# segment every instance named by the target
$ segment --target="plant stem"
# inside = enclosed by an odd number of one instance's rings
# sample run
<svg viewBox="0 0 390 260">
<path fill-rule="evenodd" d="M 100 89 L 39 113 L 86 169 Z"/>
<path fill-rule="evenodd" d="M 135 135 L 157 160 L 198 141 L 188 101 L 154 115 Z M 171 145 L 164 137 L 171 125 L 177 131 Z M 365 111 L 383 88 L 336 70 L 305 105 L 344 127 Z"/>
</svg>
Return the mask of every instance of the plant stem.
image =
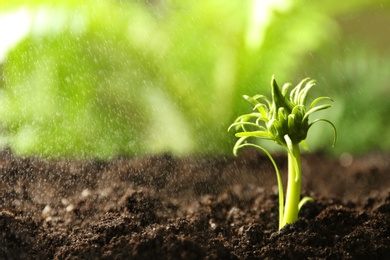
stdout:
<svg viewBox="0 0 390 260">
<path fill-rule="evenodd" d="M 286 225 L 294 222 L 298 220 L 299 204 L 300 200 L 301 184 L 301 164 L 300 151 L 299 144 L 294 144 L 291 151 L 288 152 L 288 179 L 286 195 L 286 201 L 284 213 L 284 218 L 281 225 L 279 229 L 280 229 Z"/>
</svg>

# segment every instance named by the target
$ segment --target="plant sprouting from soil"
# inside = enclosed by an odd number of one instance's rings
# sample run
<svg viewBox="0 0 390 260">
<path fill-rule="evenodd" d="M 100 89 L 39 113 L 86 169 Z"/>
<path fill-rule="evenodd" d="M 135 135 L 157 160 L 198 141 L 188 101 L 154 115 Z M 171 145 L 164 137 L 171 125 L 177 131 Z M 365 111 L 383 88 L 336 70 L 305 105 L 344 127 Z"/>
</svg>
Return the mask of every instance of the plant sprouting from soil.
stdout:
<svg viewBox="0 0 390 260">
<path fill-rule="evenodd" d="M 308 108 L 306 105 L 307 96 L 311 88 L 315 85 L 315 81 L 308 78 L 304 79 L 294 88 L 289 92 L 292 84 L 286 83 L 280 91 L 273 75 L 271 82 L 272 94 L 272 101 L 265 96 L 260 94 L 251 97 L 244 95 L 245 99 L 254 105 L 254 112 L 239 116 L 229 128 L 229 130 L 234 127 L 237 131 L 236 136 L 239 138 L 235 144 L 233 150 L 234 155 L 237 155 L 238 149 L 247 146 L 256 147 L 265 153 L 271 161 L 275 169 L 277 178 L 279 197 L 279 229 L 298 220 L 298 213 L 302 206 L 307 202 L 313 199 L 309 197 L 300 198 L 301 186 L 301 163 L 300 144 L 306 146 L 305 139 L 310 128 L 316 123 L 322 121 L 329 123 L 332 127 L 334 131 L 334 136 L 333 145 L 335 144 L 337 137 L 336 129 L 333 123 L 326 119 L 320 118 L 309 122 L 309 116 L 315 112 L 329 108 L 333 105 L 329 104 L 316 105 L 322 101 L 334 101 L 328 97 L 319 97 L 313 100 Z M 263 147 L 257 143 L 247 142 L 247 139 L 252 137 L 263 140 L 271 140 L 282 146 L 287 151 L 288 159 L 288 180 L 286 194 L 284 199 L 283 185 L 279 170 L 271 154 Z"/>
</svg>

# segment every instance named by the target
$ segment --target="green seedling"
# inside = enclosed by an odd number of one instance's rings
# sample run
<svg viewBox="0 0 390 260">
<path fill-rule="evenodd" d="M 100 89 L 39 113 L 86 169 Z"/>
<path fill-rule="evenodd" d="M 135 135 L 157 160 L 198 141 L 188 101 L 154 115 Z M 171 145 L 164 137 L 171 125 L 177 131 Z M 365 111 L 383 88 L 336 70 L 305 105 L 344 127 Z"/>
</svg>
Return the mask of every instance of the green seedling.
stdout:
<svg viewBox="0 0 390 260">
<path fill-rule="evenodd" d="M 308 78 L 304 79 L 294 88 L 289 92 L 291 84 L 285 84 L 281 91 L 279 88 L 273 76 L 271 82 L 272 94 L 272 98 L 271 102 L 265 95 L 257 95 L 250 97 L 245 95 L 244 98 L 254 105 L 254 112 L 239 116 L 228 129 L 235 128 L 237 132 L 235 136 L 239 138 L 235 144 L 233 150 L 234 155 L 237 155 L 237 151 L 243 147 L 249 146 L 258 148 L 268 156 L 275 168 L 278 186 L 279 200 L 279 229 L 298 220 L 298 214 L 302 206 L 309 201 L 314 201 L 309 197 L 300 198 L 302 173 L 301 172 L 301 163 L 300 144 L 307 148 L 305 141 L 309 130 L 315 123 L 322 121 L 327 122 L 334 129 L 334 136 L 333 145 L 335 144 L 337 137 L 336 129 L 333 123 L 326 119 L 316 119 L 309 123 L 309 116 L 315 112 L 326 109 L 333 105 L 328 104 L 316 105 L 322 101 L 334 101 L 328 97 L 319 97 L 313 100 L 307 109 L 306 104 L 307 96 L 311 88 L 315 85 L 315 81 Z M 284 200 L 283 184 L 281 179 L 280 172 L 271 154 L 263 147 L 256 143 L 248 142 L 247 138 L 255 138 L 263 140 L 271 140 L 282 146 L 287 151 L 288 159 L 288 179 L 285 205 Z"/>
</svg>

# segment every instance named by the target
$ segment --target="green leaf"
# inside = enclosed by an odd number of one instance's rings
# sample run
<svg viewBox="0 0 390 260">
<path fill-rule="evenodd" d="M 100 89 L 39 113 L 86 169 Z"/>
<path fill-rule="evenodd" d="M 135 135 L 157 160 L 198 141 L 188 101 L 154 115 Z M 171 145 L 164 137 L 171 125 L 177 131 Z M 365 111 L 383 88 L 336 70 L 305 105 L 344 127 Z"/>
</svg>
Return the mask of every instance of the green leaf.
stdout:
<svg viewBox="0 0 390 260">
<path fill-rule="evenodd" d="M 232 127 L 247 125 L 247 126 L 251 126 L 264 130 L 266 130 L 265 127 L 252 122 L 235 122 L 237 123 L 233 123 L 228 129 L 229 132 Z"/>
<path fill-rule="evenodd" d="M 294 89 L 290 94 L 290 98 L 291 102 L 293 102 L 295 104 L 300 104 L 298 103 L 299 101 L 299 95 L 303 84 L 307 82 L 310 78 L 306 78 L 302 80 Z"/>
<path fill-rule="evenodd" d="M 303 205 L 307 203 L 308 202 L 314 202 L 313 198 L 307 196 L 303 198 L 302 198 L 299 203 L 298 206 L 298 210 L 300 211 Z"/>
<path fill-rule="evenodd" d="M 290 88 L 291 88 L 292 84 L 290 83 L 285 83 L 282 88 L 282 95 L 285 96 L 286 96 L 287 93 Z"/>
<path fill-rule="evenodd" d="M 309 110 L 313 108 L 317 103 L 324 100 L 328 100 L 333 102 L 333 100 L 329 97 L 320 97 L 315 99 L 314 99 L 309 107 Z"/>
<path fill-rule="evenodd" d="M 272 87 L 272 92 L 273 106 L 274 104 L 277 111 L 280 107 L 286 108 L 285 109 L 290 113 L 294 106 L 287 98 L 283 96 L 278 86 L 274 77 L 272 77 L 271 85 Z"/>
<path fill-rule="evenodd" d="M 238 137 L 264 137 L 269 139 L 270 138 L 270 134 L 268 132 L 264 131 L 248 131 L 246 132 L 239 132 L 235 134 L 237 138 Z"/>
<path fill-rule="evenodd" d="M 240 138 L 236 141 L 236 142 L 233 148 L 233 153 L 236 157 L 237 155 L 237 153 L 238 149 L 239 149 L 243 146 L 241 146 L 244 141 L 249 137 L 245 136 Z"/>
<path fill-rule="evenodd" d="M 311 123 L 309 124 L 309 128 L 313 125 L 318 122 L 322 122 L 320 121 L 326 122 L 332 126 L 334 133 L 334 138 L 332 146 L 334 147 L 335 144 L 337 140 L 337 130 L 334 124 L 330 121 L 326 119 L 317 119 L 315 120 Z"/>
<path fill-rule="evenodd" d="M 289 116 L 288 114 L 288 132 L 291 136 L 295 136 L 298 131 L 298 129 L 296 129 L 298 125 L 294 114 L 290 114 Z"/>
<path fill-rule="evenodd" d="M 252 118 L 261 118 L 264 116 L 260 113 L 252 112 L 254 113 L 246 114 L 242 115 L 238 117 L 235 121 L 236 122 L 241 122 L 250 120 Z M 267 119 L 266 117 L 265 119 Z"/>
<path fill-rule="evenodd" d="M 313 86 L 315 86 L 315 80 L 310 80 L 300 92 L 299 95 L 298 99 L 299 101 L 298 103 L 305 106 L 308 93 Z"/>
<path fill-rule="evenodd" d="M 324 104 L 326 105 L 323 105 L 311 108 L 309 111 L 308 110 L 303 119 L 303 120 L 309 117 L 309 115 L 317 111 L 323 110 L 329 108 L 333 106 L 329 104 Z"/>
<path fill-rule="evenodd" d="M 253 110 L 257 110 L 256 109 L 261 113 L 264 118 L 265 116 L 266 118 L 268 109 L 266 105 L 260 103 L 256 105 L 255 105 L 253 109 Z"/>
</svg>

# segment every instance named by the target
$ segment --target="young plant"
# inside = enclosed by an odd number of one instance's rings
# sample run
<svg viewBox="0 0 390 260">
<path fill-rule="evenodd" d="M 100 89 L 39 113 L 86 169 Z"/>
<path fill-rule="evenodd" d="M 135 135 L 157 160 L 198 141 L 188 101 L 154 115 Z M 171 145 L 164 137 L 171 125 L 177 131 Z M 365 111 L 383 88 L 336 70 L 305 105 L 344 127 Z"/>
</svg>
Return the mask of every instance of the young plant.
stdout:
<svg viewBox="0 0 390 260">
<path fill-rule="evenodd" d="M 332 107 L 328 104 L 316 105 L 323 100 L 334 101 L 328 97 L 319 97 L 313 100 L 308 108 L 306 108 L 306 101 L 308 93 L 315 84 L 315 81 L 308 78 L 304 79 L 294 88 L 288 94 L 291 84 L 285 84 L 281 91 L 279 88 L 273 76 L 271 82 L 272 94 L 272 98 L 271 102 L 265 95 L 257 95 L 250 97 L 245 95 L 244 98 L 254 105 L 254 112 L 239 116 L 229 128 L 229 130 L 234 127 L 238 131 L 235 136 L 239 138 L 235 144 L 233 150 L 234 155 L 237 155 L 237 150 L 243 147 L 248 146 L 256 147 L 265 153 L 271 161 L 275 169 L 277 178 L 279 197 L 279 229 L 298 220 L 298 213 L 302 206 L 313 198 L 307 197 L 300 199 L 301 185 L 301 172 L 300 143 L 306 146 L 305 139 L 310 128 L 316 123 L 322 121 L 329 123 L 334 131 L 334 136 L 333 145 L 335 144 L 337 137 L 336 129 L 333 123 L 326 119 L 316 119 L 309 123 L 309 116 L 315 112 Z M 280 172 L 271 154 L 263 147 L 255 143 L 247 142 L 247 139 L 253 137 L 258 139 L 274 141 L 286 149 L 288 156 L 288 180 L 286 194 L 286 200 L 284 204 L 283 184 L 281 179 Z"/>
</svg>

